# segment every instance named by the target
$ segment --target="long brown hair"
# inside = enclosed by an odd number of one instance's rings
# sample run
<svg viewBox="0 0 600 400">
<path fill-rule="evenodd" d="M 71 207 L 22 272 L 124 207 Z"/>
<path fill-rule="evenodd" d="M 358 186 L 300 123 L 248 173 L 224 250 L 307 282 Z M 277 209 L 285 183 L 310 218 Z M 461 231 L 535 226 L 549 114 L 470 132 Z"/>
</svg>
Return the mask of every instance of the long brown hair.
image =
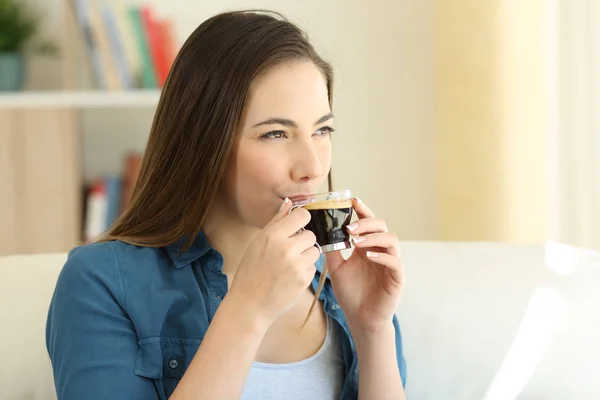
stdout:
<svg viewBox="0 0 600 400">
<path fill-rule="evenodd" d="M 304 31 L 274 11 L 228 11 L 215 16 L 202 23 L 188 38 L 178 53 L 162 91 L 143 158 L 140 172 L 128 207 L 100 240 L 118 240 L 139 246 L 156 247 L 167 246 L 186 238 L 187 242 L 183 249 L 187 250 L 202 228 L 207 213 L 221 183 L 237 134 L 244 106 L 253 80 L 270 68 L 285 62 L 300 60 L 311 60 L 322 72 L 326 80 L 330 106 L 332 106 L 333 68 L 317 54 Z M 317 294 L 319 293 L 327 271 L 325 266 Z M 328 180 L 331 191 L 332 185 L 330 172 Z"/>
</svg>

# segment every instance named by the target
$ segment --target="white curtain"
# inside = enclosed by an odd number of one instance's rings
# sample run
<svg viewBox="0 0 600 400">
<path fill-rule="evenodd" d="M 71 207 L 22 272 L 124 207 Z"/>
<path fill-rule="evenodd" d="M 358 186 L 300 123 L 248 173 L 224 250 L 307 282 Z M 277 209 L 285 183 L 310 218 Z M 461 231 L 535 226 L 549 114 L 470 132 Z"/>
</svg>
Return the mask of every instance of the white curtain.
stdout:
<svg viewBox="0 0 600 400">
<path fill-rule="evenodd" d="M 553 12 L 555 20 L 554 31 L 550 38 L 555 44 L 555 51 L 550 53 L 555 58 L 554 83 L 550 83 L 551 108 L 557 112 L 551 114 L 550 169 L 551 205 L 549 213 L 552 236 L 556 240 L 578 246 L 582 246 L 600 250 L 600 0 L 554 0 Z"/>
</svg>

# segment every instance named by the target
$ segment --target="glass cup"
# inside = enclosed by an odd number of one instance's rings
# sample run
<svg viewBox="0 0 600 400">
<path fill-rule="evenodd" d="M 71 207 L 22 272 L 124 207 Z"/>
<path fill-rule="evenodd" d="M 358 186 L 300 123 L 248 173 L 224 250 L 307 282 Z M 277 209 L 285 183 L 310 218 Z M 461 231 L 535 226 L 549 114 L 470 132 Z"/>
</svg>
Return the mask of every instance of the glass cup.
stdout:
<svg viewBox="0 0 600 400">
<path fill-rule="evenodd" d="M 341 190 L 332 192 L 310 195 L 295 196 L 290 198 L 292 205 L 290 212 L 295 208 L 304 207 L 311 215 L 311 221 L 303 228 L 313 232 L 317 239 L 316 245 L 322 253 L 333 251 L 339 251 L 351 248 L 350 236 L 346 228 L 349 224 L 351 220 L 353 211 L 352 202 L 352 196 L 350 190 Z"/>
</svg>

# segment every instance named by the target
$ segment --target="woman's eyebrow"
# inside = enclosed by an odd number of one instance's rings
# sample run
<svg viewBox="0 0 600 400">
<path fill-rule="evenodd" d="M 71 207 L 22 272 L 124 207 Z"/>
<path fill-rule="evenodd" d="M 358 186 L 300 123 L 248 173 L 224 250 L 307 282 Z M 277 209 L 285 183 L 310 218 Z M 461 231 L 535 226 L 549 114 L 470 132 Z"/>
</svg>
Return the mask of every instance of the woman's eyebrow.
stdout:
<svg viewBox="0 0 600 400">
<path fill-rule="evenodd" d="M 314 125 L 317 125 L 325 122 L 333 118 L 335 116 L 331 112 L 317 120 Z"/>
<path fill-rule="evenodd" d="M 294 121 L 290 119 L 285 118 L 273 117 L 253 125 L 252 128 L 265 125 L 272 125 L 276 124 L 294 128 L 298 128 L 298 124 Z M 320 118 L 316 121 L 314 125 L 320 124 L 333 118 L 334 117 L 333 113 L 328 113 L 328 114 Z"/>
</svg>

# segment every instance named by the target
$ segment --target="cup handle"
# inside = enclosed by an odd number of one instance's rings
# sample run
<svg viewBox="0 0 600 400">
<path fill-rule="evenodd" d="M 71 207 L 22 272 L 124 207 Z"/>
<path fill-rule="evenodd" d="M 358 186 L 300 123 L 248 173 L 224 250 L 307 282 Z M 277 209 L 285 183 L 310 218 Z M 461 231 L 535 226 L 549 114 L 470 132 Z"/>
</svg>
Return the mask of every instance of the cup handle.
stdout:
<svg viewBox="0 0 600 400">
<path fill-rule="evenodd" d="M 293 205 L 288 212 L 289 215 L 294 209 L 303 207 L 303 205 L 301 204 L 296 204 L 298 205 Z"/>
<path fill-rule="evenodd" d="M 323 254 L 323 251 L 320 245 L 316 242 L 315 242 L 314 246 L 318 248 L 316 249 L 318 249 L 320 254 Z"/>
<path fill-rule="evenodd" d="M 304 205 L 293 205 L 288 212 L 288 216 L 294 209 L 299 208 L 300 208 Z M 297 232 L 296 230 L 296 234 L 298 234 L 304 231 L 305 230 L 304 228 L 300 228 Z"/>
<path fill-rule="evenodd" d="M 289 215 L 294 209 L 303 207 L 304 206 L 300 204 L 298 205 L 293 205 L 288 212 Z M 323 252 L 321 247 L 316 241 L 314 245 L 318 249 L 320 254 L 323 254 Z M 298 234 L 304 231 L 305 229 L 306 228 L 301 228 L 295 233 Z"/>
</svg>

